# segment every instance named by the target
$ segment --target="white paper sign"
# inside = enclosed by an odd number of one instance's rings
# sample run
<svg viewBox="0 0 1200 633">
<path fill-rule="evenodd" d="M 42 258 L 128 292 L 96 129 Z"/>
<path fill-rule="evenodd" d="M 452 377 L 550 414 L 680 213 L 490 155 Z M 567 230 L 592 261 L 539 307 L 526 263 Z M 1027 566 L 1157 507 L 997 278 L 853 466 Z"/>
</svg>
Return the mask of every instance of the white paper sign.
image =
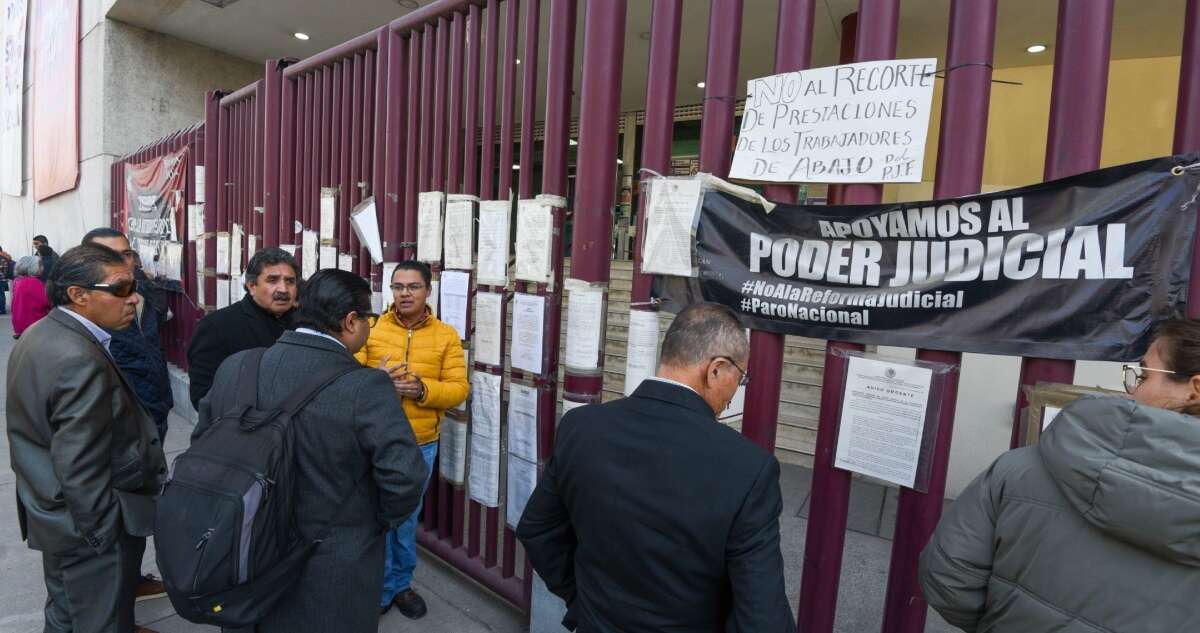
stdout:
<svg viewBox="0 0 1200 633">
<path fill-rule="evenodd" d="M 318 241 L 318 236 L 316 232 L 311 230 L 305 230 L 302 234 L 302 271 L 304 280 L 310 278 L 319 268 Z"/>
<path fill-rule="evenodd" d="M 332 268 L 336 268 L 338 264 L 338 255 L 336 246 L 329 246 L 322 244 L 319 249 L 319 266 L 321 269 Z"/>
<path fill-rule="evenodd" d="M 500 461 L 500 439 L 498 435 L 494 437 L 488 437 L 472 433 L 471 438 L 471 456 L 468 481 L 469 494 L 471 499 L 486 507 L 498 507 L 499 501 Z"/>
<path fill-rule="evenodd" d="M 419 196 L 417 226 L 417 260 L 424 262 L 440 262 L 442 258 L 442 214 L 446 195 L 442 192 L 421 192 Z"/>
<path fill-rule="evenodd" d="M 702 182 L 699 178 L 657 178 L 650 181 L 650 190 L 646 211 L 646 233 L 643 241 L 642 262 L 642 272 L 671 275 L 695 277 L 699 273 L 693 263 L 693 227 L 699 212 L 703 193 Z"/>
<path fill-rule="evenodd" d="M 489 437 L 499 437 L 500 433 L 501 399 L 501 392 L 502 376 L 480 371 L 476 371 L 471 378 L 471 421 L 472 433 Z"/>
<path fill-rule="evenodd" d="M 245 294 L 245 288 L 239 274 L 239 277 L 230 280 L 229 287 L 229 303 L 232 304 L 240 300 Z"/>
<path fill-rule="evenodd" d="M 341 270 L 349 272 L 353 272 L 354 264 L 354 259 L 352 255 L 343 253 L 338 255 L 337 262 L 337 267 Z"/>
<path fill-rule="evenodd" d="M 182 281 L 183 245 L 178 243 L 170 242 L 163 242 L 160 247 L 158 270 L 169 279 L 178 281 Z"/>
<path fill-rule="evenodd" d="M 919 182 L 921 178 L 937 60 L 933 58 L 875 61 L 805 70 L 749 80 L 747 87 L 747 101 L 730 173 L 730 179 L 776 182 L 877 183 L 886 182 Z"/>
<path fill-rule="evenodd" d="M 229 274 L 230 252 L 230 236 L 228 232 L 218 232 L 216 238 L 216 274 Z"/>
<path fill-rule="evenodd" d="M 594 288 L 579 282 L 568 289 L 567 338 L 565 356 L 566 365 L 573 368 L 589 370 L 598 368 L 604 324 L 604 289 Z"/>
<path fill-rule="evenodd" d="M 207 240 L 203 239 L 198 239 L 195 243 L 196 252 L 195 257 L 195 269 L 197 280 L 197 295 L 196 299 L 197 303 L 200 307 L 206 306 L 205 299 L 205 264 L 206 244 Z"/>
<path fill-rule="evenodd" d="M 474 216 L 475 202 L 471 199 L 453 195 L 446 202 L 444 236 L 444 267 L 450 269 L 469 270 L 473 268 L 474 236 Z"/>
<path fill-rule="evenodd" d="M 191 241 L 198 240 L 204 232 L 204 204 L 194 204 L 188 206 L 188 239 Z"/>
<path fill-rule="evenodd" d="M 545 312 L 545 297 L 523 293 L 516 293 L 513 300 L 511 350 L 511 363 L 513 368 L 541 375 L 543 371 L 542 363 L 543 351 L 543 324 Z"/>
<path fill-rule="evenodd" d="M 516 383 L 510 383 L 507 426 L 508 432 L 508 453 L 533 462 L 537 462 L 537 420 L 538 392 L 536 388 Z"/>
<path fill-rule="evenodd" d="M 835 467 L 856 472 L 910 488 L 914 486 L 932 379 L 932 371 L 926 368 L 874 359 L 851 356 L 849 358 L 835 462 Z"/>
<path fill-rule="evenodd" d="M 255 235 L 247 235 L 247 252 L 251 257 L 258 252 L 258 237 Z"/>
<path fill-rule="evenodd" d="M 335 239 L 337 220 L 336 212 L 337 208 L 338 189 L 330 187 L 322 187 L 320 194 L 320 213 L 319 222 L 320 238 L 322 241 Z"/>
<path fill-rule="evenodd" d="M 383 314 L 385 305 L 384 300 L 384 293 L 377 291 L 372 293 L 372 311 L 377 314 Z"/>
<path fill-rule="evenodd" d="M 441 274 L 440 285 L 439 319 L 452 326 L 458 332 L 459 338 L 465 340 L 467 336 L 467 315 L 468 299 L 470 288 L 470 277 L 469 273 L 454 271 L 445 271 Z"/>
<path fill-rule="evenodd" d="M 478 284 L 485 285 L 506 286 L 508 282 L 508 269 L 510 234 L 510 202 L 506 200 L 484 201 L 480 203 L 478 249 Z"/>
<path fill-rule="evenodd" d="M 370 197 L 359 203 L 351 213 L 350 220 L 352 228 L 360 243 L 367 248 L 374 264 L 380 264 L 383 260 L 381 236 L 374 198 Z"/>
<path fill-rule="evenodd" d="M 655 375 L 658 361 L 659 320 L 656 312 L 635 309 L 630 311 L 627 344 L 627 360 L 624 393 L 627 396 L 631 395 L 644 379 Z"/>
<path fill-rule="evenodd" d="M 439 302 L 440 296 L 440 282 L 434 279 L 431 283 L 431 290 L 429 298 L 427 300 L 427 305 L 429 305 L 434 315 L 441 317 Z"/>
<path fill-rule="evenodd" d="M 579 407 L 586 406 L 591 403 L 571 401 L 564 398 L 562 401 L 562 413 L 565 414 L 570 411 Z"/>
<path fill-rule="evenodd" d="M 230 254 L 229 271 L 231 276 L 236 277 L 242 272 L 243 246 L 244 232 L 242 227 L 236 223 L 232 225 L 230 240 Z"/>
<path fill-rule="evenodd" d="M 227 279 L 218 278 L 216 283 L 217 289 L 216 305 L 218 309 L 224 308 L 229 306 L 230 288 L 230 281 Z"/>
<path fill-rule="evenodd" d="M 1042 430 L 1046 430 L 1051 423 L 1057 416 L 1061 412 L 1061 408 L 1049 406 L 1043 407 Z"/>
<path fill-rule="evenodd" d="M 502 365 L 503 360 L 501 354 L 503 335 L 501 324 L 503 312 L 503 295 L 498 293 L 482 292 L 477 292 L 474 301 L 475 316 L 474 325 L 474 335 L 472 340 L 476 361 L 486 364 L 496 366 Z"/>
<path fill-rule="evenodd" d="M 515 275 L 518 280 L 547 283 L 553 279 L 553 269 L 551 259 L 551 252 L 553 232 L 553 218 L 550 206 L 536 200 L 519 200 L 517 213 L 516 258 Z"/>
<path fill-rule="evenodd" d="M 506 524 L 514 528 L 518 525 L 527 503 L 537 483 L 537 464 L 514 456 L 510 453 L 508 458 Z"/>
<path fill-rule="evenodd" d="M 439 472 L 443 478 L 455 485 L 465 484 L 467 439 L 467 423 L 447 418 L 442 422 L 439 440 Z"/>
<path fill-rule="evenodd" d="M 205 176 L 206 178 L 205 166 L 198 165 L 194 169 L 194 199 L 197 204 L 204 204 L 206 201 L 206 185 Z"/>
<path fill-rule="evenodd" d="M 390 288 L 395 270 L 398 266 L 398 262 L 385 262 L 382 267 L 382 286 L 384 294 L 390 299 L 391 295 Z"/>
</svg>

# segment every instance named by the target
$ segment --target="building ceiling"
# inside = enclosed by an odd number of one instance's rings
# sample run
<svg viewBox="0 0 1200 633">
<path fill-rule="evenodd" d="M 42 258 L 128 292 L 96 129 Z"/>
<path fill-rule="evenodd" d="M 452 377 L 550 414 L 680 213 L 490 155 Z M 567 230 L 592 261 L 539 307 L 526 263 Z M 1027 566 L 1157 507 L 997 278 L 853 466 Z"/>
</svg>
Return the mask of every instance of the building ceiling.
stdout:
<svg viewBox="0 0 1200 633">
<path fill-rule="evenodd" d="M 432 0 L 236 0 L 221 9 L 213 5 L 230 0 L 115 0 L 107 17 L 219 50 L 253 62 L 280 57 L 305 58 L 390 21 Z M 1180 54 L 1185 3 L 1178 0 L 1116 0 L 1112 52 L 1115 59 L 1172 56 Z M 1053 62 L 1057 3 L 1050 0 L 1000 0 L 994 67 L 1047 65 Z M 907 0 L 902 2 L 898 44 L 898 57 L 945 57 L 950 0 Z M 701 102 L 702 92 L 696 85 L 705 75 L 709 4 L 702 0 L 685 0 L 676 103 L 681 105 Z M 738 76 L 744 79 L 771 74 L 773 66 L 777 0 L 745 0 Z M 629 0 L 623 74 L 622 110 L 641 110 L 644 104 L 651 1 Z M 817 0 L 813 56 L 814 67 L 837 63 L 842 18 L 857 9 L 857 0 Z M 541 52 L 539 100 L 544 99 L 544 77 L 550 0 L 541 0 Z M 588 0 L 580 0 L 576 60 L 582 60 L 583 26 Z M 1025 52 L 1026 47 L 1037 42 L 1049 46 L 1047 51 L 1036 56 Z M 300 41 L 292 35 L 298 31 L 310 35 L 309 41 Z M 534 0 L 523 0 L 522 9 L 527 9 Z M 580 68 L 576 68 L 576 87 L 578 92 Z"/>
</svg>

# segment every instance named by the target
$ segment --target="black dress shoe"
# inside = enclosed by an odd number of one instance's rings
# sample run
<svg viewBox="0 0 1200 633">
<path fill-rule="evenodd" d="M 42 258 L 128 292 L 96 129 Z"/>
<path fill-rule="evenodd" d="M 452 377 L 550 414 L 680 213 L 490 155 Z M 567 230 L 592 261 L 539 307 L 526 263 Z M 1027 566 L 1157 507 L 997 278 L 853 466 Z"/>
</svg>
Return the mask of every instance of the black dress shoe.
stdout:
<svg viewBox="0 0 1200 633">
<path fill-rule="evenodd" d="M 391 610 L 394 603 L 390 602 L 380 608 L 380 615 L 382 616 Z"/>
<path fill-rule="evenodd" d="M 426 615 L 427 609 L 425 601 L 413 589 L 408 589 L 397 594 L 392 602 L 400 613 L 410 619 L 418 619 Z"/>
</svg>

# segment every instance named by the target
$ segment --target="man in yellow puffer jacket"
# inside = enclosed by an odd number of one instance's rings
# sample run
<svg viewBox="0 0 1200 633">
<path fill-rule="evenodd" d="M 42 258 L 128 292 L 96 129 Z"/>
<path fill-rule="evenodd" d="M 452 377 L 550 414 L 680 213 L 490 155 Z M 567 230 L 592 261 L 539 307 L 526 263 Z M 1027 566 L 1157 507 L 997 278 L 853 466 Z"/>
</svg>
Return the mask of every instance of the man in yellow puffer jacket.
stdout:
<svg viewBox="0 0 1200 633">
<path fill-rule="evenodd" d="M 366 344 L 356 355 L 359 362 L 372 367 L 386 365 L 392 373 L 394 385 L 427 464 L 427 487 L 437 453 L 440 425 L 445 411 L 464 402 L 469 390 L 464 354 L 459 336 L 454 328 L 433 316 L 426 303 L 432 291 L 430 267 L 420 261 L 404 261 L 397 266 L 390 281 L 393 304 L 375 325 Z M 394 605 L 406 618 L 417 619 L 426 614 L 424 600 L 410 587 L 416 564 L 415 533 L 419 505 L 410 518 L 387 535 L 383 594 L 381 598 L 381 613 L 385 613 Z"/>
</svg>

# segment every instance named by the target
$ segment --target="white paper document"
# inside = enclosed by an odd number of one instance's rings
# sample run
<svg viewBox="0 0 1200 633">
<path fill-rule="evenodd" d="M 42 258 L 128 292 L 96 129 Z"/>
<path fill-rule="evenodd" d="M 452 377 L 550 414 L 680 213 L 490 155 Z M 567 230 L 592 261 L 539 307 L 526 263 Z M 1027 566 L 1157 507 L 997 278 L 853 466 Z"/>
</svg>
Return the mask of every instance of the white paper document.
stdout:
<svg viewBox="0 0 1200 633">
<path fill-rule="evenodd" d="M 513 298 L 511 348 L 510 352 L 512 368 L 538 374 L 543 373 L 543 326 L 545 311 L 545 297 L 523 293 L 516 293 Z"/>
<path fill-rule="evenodd" d="M 1043 431 L 1047 429 L 1048 427 L 1062 410 L 1060 407 L 1047 406 L 1043 408 L 1042 427 Z"/>
<path fill-rule="evenodd" d="M 234 304 L 242 299 L 246 292 L 244 284 L 240 278 L 230 280 L 229 291 L 229 300 L 230 304 Z"/>
<path fill-rule="evenodd" d="M 473 266 L 474 242 L 474 216 L 475 202 L 470 199 L 465 199 L 458 196 L 451 196 L 446 203 L 444 222 L 444 268 L 451 269 L 470 270 Z"/>
<path fill-rule="evenodd" d="M 205 166 L 196 166 L 194 169 L 194 199 L 197 204 L 205 204 L 206 198 Z"/>
<path fill-rule="evenodd" d="M 231 276 L 239 276 L 242 270 L 244 229 L 238 224 L 232 224 L 230 240 L 230 258 L 229 271 Z"/>
<path fill-rule="evenodd" d="M 534 387 L 510 382 L 507 425 L 508 433 L 508 451 L 510 455 L 516 456 L 533 462 L 537 462 L 537 422 L 538 390 Z"/>
<path fill-rule="evenodd" d="M 258 237 L 252 234 L 247 236 L 247 255 L 248 253 L 247 261 L 256 253 L 258 252 Z"/>
<path fill-rule="evenodd" d="M 383 314 L 385 305 L 384 300 L 384 293 L 377 291 L 372 293 L 372 311 L 378 314 Z"/>
<path fill-rule="evenodd" d="M 158 269 L 160 273 L 170 279 L 178 281 L 182 281 L 183 245 L 178 243 L 170 242 L 163 242 L 160 249 Z"/>
<path fill-rule="evenodd" d="M 848 366 L 835 462 L 834 466 L 910 488 L 914 487 L 932 380 L 932 369 L 851 355 L 847 360 Z"/>
<path fill-rule="evenodd" d="M 204 232 L 204 204 L 193 204 L 188 206 L 188 240 L 193 241 L 199 239 Z"/>
<path fill-rule="evenodd" d="M 470 273 L 455 271 L 444 271 L 441 275 L 440 284 L 439 319 L 455 328 L 460 338 L 465 340 L 467 336 L 467 311 L 470 288 Z"/>
<path fill-rule="evenodd" d="M 216 274 L 229 274 L 230 254 L 230 234 L 227 232 L 218 232 L 216 238 Z"/>
<path fill-rule="evenodd" d="M 353 272 L 354 264 L 354 260 L 353 255 L 342 253 L 337 256 L 337 268 L 344 271 Z"/>
<path fill-rule="evenodd" d="M 490 437 L 499 437 L 501 420 L 501 394 L 502 376 L 481 371 L 472 373 L 471 380 L 471 424 L 473 433 Z"/>
<path fill-rule="evenodd" d="M 633 309 L 629 314 L 626 375 L 624 389 L 624 394 L 629 397 L 644 379 L 655 375 L 658 361 L 659 320 L 657 312 Z"/>
<path fill-rule="evenodd" d="M 581 284 L 576 284 L 568 290 L 567 329 L 567 338 L 565 356 L 566 365 L 573 368 L 589 370 L 598 368 L 604 324 L 604 288 L 592 287 Z"/>
<path fill-rule="evenodd" d="M 392 296 L 390 288 L 395 270 L 398 266 L 398 262 L 384 262 L 382 268 L 382 289 L 390 304 Z"/>
<path fill-rule="evenodd" d="M 326 245 L 322 244 L 319 249 L 319 269 L 333 268 L 337 268 L 338 264 L 338 255 L 336 246 Z"/>
<path fill-rule="evenodd" d="M 322 241 L 335 239 L 336 228 L 337 224 L 337 207 L 338 189 L 331 187 L 322 187 L 320 193 L 320 211 L 319 224 L 320 237 Z"/>
<path fill-rule="evenodd" d="M 302 274 L 304 279 L 310 278 L 319 268 L 318 236 L 316 232 L 311 230 L 305 230 L 302 234 L 302 246 L 301 250 L 302 262 Z"/>
<path fill-rule="evenodd" d="M 510 453 L 508 458 L 506 520 L 507 525 L 514 528 L 518 525 L 529 498 L 537 485 L 537 464 L 514 456 Z"/>
<path fill-rule="evenodd" d="M 515 276 L 518 280 L 546 283 L 552 281 L 553 271 L 551 259 L 551 252 L 553 233 L 553 218 L 550 206 L 536 200 L 519 200 L 517 213 L 516 258 Z"/>
<path fill-rule="evenodd" d="M 501 366 L 503 362 L 501 351 L 504 334 L 501 326 L 504 307 L 502 294 L 487 292 L 477 292 L 474 301 L 475 316 L 474 323 L 474 334 L 472 341 L 476 361 L 490 365 Z"/>
<path fill-rule="evenodd" d="M 439 443 L 439 472 L 443 478 L 455 485 L 461 485 L 465 484 L 466 466 L 466 457 L 468 430 L 465 422 L 447 418 L 442 422 Z"/>
<path fill-rule="evenodd" d="M 500 469 L 500 436 L 488 437 L 472 433 L 471 438 L 471 455 L 468 482 L 469 494 L 471 499 L 486 507 L 498 507 L 499 499 Z"/>
<path fill-rule="evenodd" d="M 431 291 L 427 303 L 435 316 L 438 316 L 441 320 L 441 315 L 439 302 L 440 298 L 440 282 L 434 279 L 431 283 Z"/>
<path fill-rule="evenodd" d="M 670 275 L 694 277 L 699 273 L 693 263 L 693 226 L 699 212 L 703 193 L 702 182 L 699 178 L 657 178 L 650 181 L 651 188 L 646 209 L 646 232 L 643 240 L 642 261 L 642 272 Z"/>
<path fill-rule="evenodd" d="M 591 403 L 589 403 L 572 401 L 565 398 L 562 401 L 562 413 L 565 414 L 571 410 L 584 406 L 586 406 Z"/>
<path fill-rule="evenodd" d="M 227 279 L 218 278 L 216 284 L 217 288 L 216 307 L 219 309 L 229 306 L 230 288 L 230 281 Z"/>
<path fill-rule="evenodd" d="M 423 192 L 419 194 L 417 225 L 417 253 L 416 257 L 419 261 L 432 263 L 442 261 L 442 217 L 445 199 L 445 194 L 441 192 Z"/>
<path fill-rule="evenodd" d="M 359 203 L 351 213 L 350 220 L 352 228 L 360 243 L 367 248 L 374 264 L 380 264 L 383 260 L 381 235 L 375 202 L 373 196 Z"/>
<path fill-rule="evenodd" d="M 479 213 L 478 252 L 478 284 L 483 285 L 507 286 L 508 281 L 508 263 L 509 257 L 511 204 L 508 200 L 481 201 Z"/>
</svg>

